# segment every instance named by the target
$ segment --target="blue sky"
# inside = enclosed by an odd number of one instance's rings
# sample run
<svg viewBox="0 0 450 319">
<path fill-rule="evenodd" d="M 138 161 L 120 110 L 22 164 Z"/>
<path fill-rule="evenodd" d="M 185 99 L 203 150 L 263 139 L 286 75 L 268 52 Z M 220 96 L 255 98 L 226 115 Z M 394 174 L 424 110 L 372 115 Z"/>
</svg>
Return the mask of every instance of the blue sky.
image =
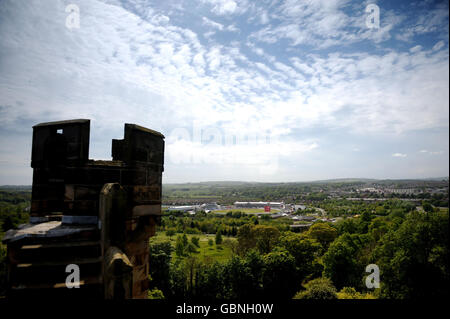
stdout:
<svg viewBox="0 0 450 319">
<path fill-rule="evenodd" d="M 64 1 L 2 0 L 0 4 L 0 184 L 31 184 L 32 172 L 30 165 L 32 125 L 42 122 L 76 118 L 91 118 L 90 159 L 110 159 L 111 139 L 123 137 L 123 123 L 134 123 L 160 131 L 166 136 L 165 170 L 162 182 L 189 182 L 219 180 L 232 180 L 285 182 L 350 177 L 385 178 L 419 178 L 449 176 L 449 30 L 448 1 L 400 1 L 296 0 L 274 1 L 200 0 L 178 1 L 120 0 L 68 0 Z M 370 3 L 379 7 L 379 28 L 369 28 L 366 21 L 369 14 L 365 10 Z M 79 7 L 79 28 L 67 27 L 67 21 L 75 13 L 65 10 L 70 3 Z"/>
</svg>

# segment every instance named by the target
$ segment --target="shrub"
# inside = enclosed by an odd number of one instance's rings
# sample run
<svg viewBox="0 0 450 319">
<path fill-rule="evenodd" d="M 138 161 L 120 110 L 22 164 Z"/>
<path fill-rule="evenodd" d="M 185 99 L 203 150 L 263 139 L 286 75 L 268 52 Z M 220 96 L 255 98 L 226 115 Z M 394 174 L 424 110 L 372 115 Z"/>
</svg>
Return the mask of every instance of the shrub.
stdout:
<svg viewBox="0 0 450 319">
<path fill-rule="evenodd" d="M 199 237 L 195 237 L 195 236 L 191 238 L 191 240 L 192 244 L 193 244 L 198 247 L 200 247 L 199 241 Z"/>
<path fill-rule="evenodd" d="M 326 278 L 318 278 L 308 282 L 304 285 L 306 290 L 298 292 L 294 297 L 294 299 L 337 299 L 336 289 L 333 285 L 330 279 Z"/>
</svg>

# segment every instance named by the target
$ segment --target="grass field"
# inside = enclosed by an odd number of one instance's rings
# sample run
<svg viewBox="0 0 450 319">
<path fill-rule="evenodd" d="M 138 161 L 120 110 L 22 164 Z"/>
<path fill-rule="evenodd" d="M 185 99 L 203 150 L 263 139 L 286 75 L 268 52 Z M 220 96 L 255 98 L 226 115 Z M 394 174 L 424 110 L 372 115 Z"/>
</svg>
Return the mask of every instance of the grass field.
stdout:
<svg viewBox="0 0 450 319">
<path fill-rule="evenodd" d="M 212 212 L 222 214 L 230 212 L 241 212 L 247 214 L 254 214 L 259 213 L 259 214 L 263 213 L 268 214 L 279 212 L 279 209 L 271 209 L 271 212 L 265 212 L 263 208 L 242 208 L 236 209 L 237 208 L 233 209 L 217 210 L 216 210 Z"/>
<path fill-rule="evenodd" d="M 236 241 L 236 238 L 232 237 L 223 236 L 223 244 L 216 246 L 215 241 L 215 234 L 205 234 L 195 235 L 187 234 L 188 239 L 190 243 L 192 237 L 199 237 L 199 244 L 198 253 L 192 253 L 191 256 L 195 256 L 202 260 L 210 260 L 225 261 L 231 257 L 232 253 L 230 246 L 226 243 L 228 242 Z M 175 248 L 176 238 L 178 234 L 171 237 L 167 236 L 162 230 L 161 232 L 157 232 L 155 236 L 150 238 L 150 243 L 155 242 L 161 242 L 170 241 L 173 247 Z M 174 251 L 172 254 L 172 260 L 178 258 Z M 212 239 L 214 243 L 211 247 L 208 243 L 209 239 Z"/>
</svg>

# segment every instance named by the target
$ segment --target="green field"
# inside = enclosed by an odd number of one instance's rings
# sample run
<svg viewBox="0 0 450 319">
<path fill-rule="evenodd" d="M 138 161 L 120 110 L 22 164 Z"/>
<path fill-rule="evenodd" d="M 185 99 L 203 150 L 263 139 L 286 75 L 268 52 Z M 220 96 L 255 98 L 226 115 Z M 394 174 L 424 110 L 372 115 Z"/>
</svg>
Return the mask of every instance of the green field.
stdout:
<svg viewBox="0 0 450 319">
<path fill-rule="evenodd" d="M 221 245 L 216 246 L 215 242 L 215 234 L 205 234 L 195 235 L 187 234 L 188 239 L 190 243 L 192 237 L 198 237 L 200 246 L 198 249 L 198 253 L 192 253 L 191 256 L 195 256 L 202 260 L 211 260 L 224 261 L 230 258 L 232 254 L 232 251 L 229 243 L 236 241 L 236 238 L 232 237 L 223 236 L 223 241 Z M 157 232 L 155 236 L 150 238 L 150 243 L 170 241 L 173 248 L 175 248 L 176 238 L 178 234 L 171 237 L 167 236 L 164 232 Z M 174 251 L 172 254 L 172 260 L 178 258 Z M 211 247 L 208 243 L 209 239 L 213 240 L 214 243 Z"/>
<path fill-rule="evenodd" d="M 264 209 L 260 208 L 242 208 L 236 209 L 237 208 L 233 209 L 217 210 L 216 210 L 212 212 L 221 214 L 230 212 L 239 212 L 247 214 L 254 214 L 259 213 L 259 214 L 263 213 L 268 214 L 275 213 L 281 211 L 278 209 L 271 209 L 271 212 L 265 212 Z"/>
</svg>

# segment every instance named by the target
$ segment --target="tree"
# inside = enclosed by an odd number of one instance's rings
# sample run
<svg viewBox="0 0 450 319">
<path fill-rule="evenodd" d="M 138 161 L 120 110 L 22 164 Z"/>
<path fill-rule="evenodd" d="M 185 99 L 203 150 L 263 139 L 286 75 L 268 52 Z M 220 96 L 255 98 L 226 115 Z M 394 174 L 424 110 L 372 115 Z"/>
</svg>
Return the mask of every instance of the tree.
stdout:
<svg viewBox="0 0 450 319">
<path fill-rule="evenodd" d="M 226 294 L 224 290 L 226 285 L 224 282 L 224 265 L 216 261 L 212 263 L 202 263 L 198 265 L 195 288 L 195 295 L 203 300 L 211 301 L 219 299 L 223 299 Z"/>
<path fill-rule="evenodd" d="M 252 287 L 253 281 L 253 277 L 249 267 L 246 266 L 245 260 L 241 257 L 237 256 L 233 256 L 224 266 L 223 273 L 224 282 L 225 286 L 225 298 L 236 299 L 244 298 L 248 298 L 252 297 L 248 288 Z"/>
<path fill-rule="evenodd" d="M 196 244 L 195 246 L 192 242 L 189 242 L 185 248 L 187 254 L 196 253 L 198 252 L 196 248 Z"/>
<path fill-rule="evenodd" d="M 332 281 L 327 278 L 317 278 L 310 281 L 304 285 L 306 289 L 297 293 L 294 297 L 294 299 L 337 299 L 336 289 L 333 285 Z"/>
<path fill-rule="evenodd" d="M 296 270 L 295 259 L 287 250 L 278 247 L 271 252 L 262 257 L 265 265 L 262 278 L 265 296 L 276 299 L 283 299 L 283 300 L 292 298 L 298 288 L 300 281 Z"/>
<path fill-rule="evenodd" d="M 279 241 L 279 245 L 287 250 L 295 259 L 298 274 L 301 280 L 305 279 L 308 275 L 312 275 L 317 272 L 320 276 L 321 266 L 318 262 L 318 258 L 320 254 L 322 247 L 315 239 L 311 239 L 302 234 L 294 233 L 290 232 L 286 232 L 281 236 Z"/>
<path fill-rule="evenodd" d="M 220 245 L 221 244 L 223 239 L 222 240 L 222 235 L 220 230 L 216 232 L 215 241 L 216 245 Z"/>
<path fill-rule="evenodd" d="M 314 223 L 309 229 L 307 233 L 308 237 L 316 240 L 321 244 L 325 251 L 327 249 L 330 243 L 334 241 L 334 240 L 337 236 L 337 230 L 329 225 L 328 223 Z"/>
<path fill-rule="evenodd" d="M 182 236 L 180 235 L 178 235 L 176 241 L 175 248 L 175 252 L 178 257 L 181 257 L 185 255 L 185 247 L 186 247 Z"/>
<path fill-rule="evenodd" d="M 385 218 L 381 217 L 377 217 L 373 219 L 368 228 L 368 232 L 371 236 L 372 238 L 375 242 L 379 241 L 382 237 L 388 230 L 388 225 Z"/>
<path fill-rule="evenodd" d="M 195 236 L 194 235 L 191 239 L 191 241 L 195 246 L 200 247 L 199 240 L 199 238 Z"/>
<path fill-rule="evenodd" d="M 244 255 L 247 251 L 256 246 L 256 240 L 254 236 L 253 237 L 252 228 L 253 226 L 249 224 L 246 224 L 241 226 L 238 230 L 238 249 L 240 254 Z"/>
<path fill-rule="evenodd" d="M 357 258 L 361 250 L 365 245 L 368 240 L 367 235 L 359 235 L 355 234 L 351 235 L 347 234 L 343 234 L 334 241 L 330 246 L 328 250 L 323 256 L 324 270 L 324 275 L 332 280 L 336 287 L 340 289 L 346 286 L 361 287 L 363 283 L 363 278 L 365 267 Z"/>
<path fill-rule="evenodd" d="M 150 287 L 155 289 L 159 289 L 164 292 L 168 292 L 169 288 L 168 277 L 169 279 L 170 268 L 171 254 L 173 250 L 171 244 L 168 240 L 167 242 L 157 243 L 152 243 L 149 248 L 149 274 L 151 278 Z"/>
<path fill-rule="evenodd" d="M 385 298 L 406 299 L 448 298 L 450 281 L 448 241 L 449 217 L 448 212 L 425 214 L 414 211 L 407 215 L 405 221 L 397 228 L 395 224 L 390 226 L 389 231 L 383 236 L 373 254 L 380 269 L 381 287 L 381 296 Z"/>
<path fill-rule="evenodd" d="M 183 233 L 182 240 L 183 245 L 185 248 L 188 244 L 188 239 L 186 233 Z"/>
<path fill-rule="evenodd" d="M 257 225 L 252 227 L 252 231 L 253 235 L 256 240 L 256 246 L 261 254 L 266 254 L 270 252 L 274 248 L 277 241 L 280 235 L 280 233 L 278 229 L 274 227 L 270 226 L 261 225 Z"/>
<path fill-rule="evenodd" d="M 170 238 L 175 235 L 175 229 L 171 228 L 166 230 L 166 235 Z"/>
<path fill-rule="evenodd" d="M 347 218 L 338 222 L 336 226 L 338 231 L 338 234 L 341 235 L 345 233 L 354 234 L 352 233 L 357 233 L 357 225 L 356 221 L 352 218 Z"/>
<path fill-rule="evenodd" d="M 427 201 L 422 201 L 422 206 L 425 212 L 432 212 L 433 210 L 433 206 Z"/>
<path fill-rule="evenodd" d="M 263 287 L 263 271 L 265 267 L 264 261 L 261 255 L 255 250 L 250 250 L 245 257 L 245 264 L 248 268 L 252 278 L 250 285 L 246 288 L 250 297 L 255 298 L 262 297 L 264 292 Z"/>
<path fill-rule="evenodd" d="M 269 253 L 275 246 L 278 240 L 280 233 L 278 229 L 274 227 L 270 226 L 262 225 L 255 225 L 247 224 L 240 227 L 238 233 L 238 250 L 241 255 L 245 255 L 250 249 L 257 248 L 260 253 L 263 254 Z"/>
</svg>

